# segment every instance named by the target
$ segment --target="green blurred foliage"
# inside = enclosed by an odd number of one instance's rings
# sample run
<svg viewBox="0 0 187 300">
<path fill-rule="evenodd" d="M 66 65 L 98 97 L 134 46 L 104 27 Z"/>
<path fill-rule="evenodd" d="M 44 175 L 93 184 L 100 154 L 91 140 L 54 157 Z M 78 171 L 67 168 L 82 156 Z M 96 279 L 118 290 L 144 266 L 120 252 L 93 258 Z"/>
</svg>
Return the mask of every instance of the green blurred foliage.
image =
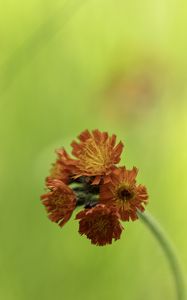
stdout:
<svg viewBox="0 0 187 300">
<path fill-rule="evenodd" d="M 77 232 L 78 224 L 72 219 L 62 230 L 49 221 L 39 199 L 40 195 L 43 191 L 44 181 L 54 157 L 54 150 L 59 147 L 68 145 L 75 136 L 85 128 L 92 129 L 97 128 L 117 134 L 125 143 L 125 152 L 122 160 L 129 168 L 134 165 L 139 168 L 139 180 L 148 187 L 150 198 L 149 210 L 160 220 L 174 243 L 185 272 L 187 268 L 186 216 L 187 200 L 186 168 L 187 164 L 187 148 L 186 55 L 186 17 L 187 5 L 185 1 L 112 1 L 69 1 L 65 2 L 8 0 L 1 3 L 0 16 L 0 110 L 1 124 L 0 128 L 1 144 L 0 152 L 1 208 L 0 228 L 1 232 L 0 261 L 0 298 L 6 300 L 55 299 L 94 299 L 126 299 L 141 300 L 175 299 L 174 285 L 162 252 L 156 242 L 141 222 L 125 224 L 126 229 L 121 240 L 108 247 L 95 247 L 85 238 L 79 236 Z"/>
</svg>

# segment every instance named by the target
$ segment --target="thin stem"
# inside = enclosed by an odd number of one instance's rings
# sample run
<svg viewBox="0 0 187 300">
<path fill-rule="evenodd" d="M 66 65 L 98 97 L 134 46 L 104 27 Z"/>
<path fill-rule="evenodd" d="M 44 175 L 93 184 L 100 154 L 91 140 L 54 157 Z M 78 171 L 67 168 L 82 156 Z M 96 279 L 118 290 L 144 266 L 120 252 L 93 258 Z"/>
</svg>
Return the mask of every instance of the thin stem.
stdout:
<svg viewBox="0 0 187 300">
<path fill-rule="evenodd" d="M 177 300 L 185 300 L 186 298 L 186 293 L 185 289 L 186 289 L 184 277 L 182 270 L 173 246 L 168 238 L 166 234 L 159 224 L 150 214 L 145 212 L 143 213 L 139 211 L 138 214 L 141 220 L 147 225 L 151 232 L 152 232 L 159 243 L 165 254 L 167 258 L 174 278 L 176 289 L 177 296 Z"/>
</svg>

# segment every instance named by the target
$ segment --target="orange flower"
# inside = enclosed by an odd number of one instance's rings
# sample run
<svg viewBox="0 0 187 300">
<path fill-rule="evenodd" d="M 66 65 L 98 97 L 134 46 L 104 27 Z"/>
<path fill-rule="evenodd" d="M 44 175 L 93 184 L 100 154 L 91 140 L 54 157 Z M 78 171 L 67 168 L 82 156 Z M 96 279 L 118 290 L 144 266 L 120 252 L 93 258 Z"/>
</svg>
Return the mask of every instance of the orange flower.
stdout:
<svg viewBox="0 0 187 300">
<path fill-rule="evenodd" d="M 100 191 L 100 201 L 108 206 L 112 206 L 112 207 L 116 208 L 120 216 L 121 220 L 125 221 L 134 220 L 138 219 L 137 210 L 144 211 L 144 205 L 147 204 L 148 194 L 145 186 L 136 184 L 136 178 L 138 171 L 135 167 L 131 170 L 128 170 L 124 167 L 116 169 L 113 173 L 113 182 L 109 184 L 102 185 Z"/>
<path fill-rule="evenodd" d="M 82 176 L 93 176 L 95 177 L 92 184 L 99 184 L 103 176 L 105 183 L 110 181 L 110 174 L 115 167 L 115 164 L 119 163 L 121 154 L 123 149 L 123 145 L 121 141 L 117 146 L 116 143 L 116 137 L 117 136 L 113 135 L 109 137 L 107 132 L 101 132 L 98 130 L 94 130 L 90 133 L 88 130 L 84 130 L 78 137 L 80 141 L 79 143 L 75 141 L 72 142 L 72 149 L 73 147 L 72 154 L 79 160 L 76 160 L 77 163 L 71 159 L 68 161 L 69 167 L 73 170 L 75 174 L 75 178 Z"/>
<path fill-rule="evenodd" d="M 77 214 L 76 219 L 80 219 L 79 224 L 79 232 L 82 236 L 84 233 L 87 237 L 87 238 L 91 240 L 91 243 L 99 246 L 103 246 L 107 244 L 111 244 L 113 239 L 115 240 L 119 239 L 123 228 L 119 221 L 119 216 L 117 212 L 102 204 L 99 204 L 94 207 L 90 209 L 86 209 L 82 211 Z"/>
<path fill-rule="evenodd" d="M 58 223 L 61 227 L 69 220 L 72 214 L 72 213 L 76 206 L 76 197 L 73 191 L 64 183 L 61 180 L 48 178 L 47 183 L 47 185 L 50 191 L 48 193 L 41 196 L 41 199 L 46 209 L 49 214 L 49 219 L 54 222 Z"/>
<path fill-rule="evenodd" d="M 53 166 L 52 167 L 50 171 L 50 177 L 48 177 L 47 176 L 46 181 L 48 181 L 48 178 L 57 179 L 61 180 L 62 181 L 67 184 L 68 184 L 69 180 L 69 177 L 72 175 L 70 171 L 66 166 L 67 160 L 69 163 L 70 158 L 66 151 L 63 148 L 56 151 L 58 157 L 55 163 L 51 165 Z"/>
<path fill-rule="evenodd" d="M 116 146 L 116 135 L 109 136 L 107 132 L 101 132 L 98 130 L 89 131 L 85 130 L 78 137 L 79 141 L 73 141 L 71 145 L 72 147 L 72 157 L 62 148 L 57 151 L 58 157 L 51 170 L 50 174 L 46 179 L 46 185 L 49 191 L 40 197 L 47 211 L 49 219 L 62 227 L 70 218 L 75 208 L 81 206 L 85 208 L 75 216 L 79 221 L 79 233 L 86 236 L 90 239 L 92 244 L 102 246 L 107 244 L 111 244 L 113 240 L 117 240 L 120 238 L 123 228 L 119 221 L 137 220 L 138 216 L 137 211 L 144 211 L 144 206 L 147 202 L 148 196 L 145 186 L 136 184 L 137 169 L 128 170 L 124 167 L 117 167 L 123 149 L 123 145 L 120 141 Z"/>
</svg>

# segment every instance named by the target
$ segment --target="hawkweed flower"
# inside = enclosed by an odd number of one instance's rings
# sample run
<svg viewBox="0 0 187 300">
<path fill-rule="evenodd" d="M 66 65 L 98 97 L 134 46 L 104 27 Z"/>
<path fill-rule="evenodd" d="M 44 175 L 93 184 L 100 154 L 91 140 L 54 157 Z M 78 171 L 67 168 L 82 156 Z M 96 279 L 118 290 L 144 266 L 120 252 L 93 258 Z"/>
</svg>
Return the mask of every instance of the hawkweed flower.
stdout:
<svg viewBox="0 0 187 300">
<path fill-rule="evenodd" d="M 123 143 L 116 144 L 116 136 L 112 135 L 110 138 L 107 132 L 101 132 L 98 130 L 94 130 L 90 133 L 87 129 L 79 135 L 79 142 L 73 141 L 72 144 L 73 149 L 72 153 L 75 158 L 70 157 L 63 147 L 57 151 L 57 160 L 52 166 L 49 176 L 46 178 L 45 183 L 48 191 L 41 196 L 41 200 L 47 211 L 49 219 L 62 227 L 71 217 L 76 208 L 83 207 L 83 209 L 77 213 L 75 219 L 79 221 L 79 231 L 80 235 L 85 235 L 94 245 L 101 246 L 107 245 L 119 239 L 124 228 L 121 224 L 121 221 L 137 220 L 139 216 L 144 222 L 148 226 L 159 242 L 169 260 L 176 284 L 178 299 L 185 300 L 185 286 L 182 272 L 176 256 L 173 249 L 163 231 L 151 216 L 143 212 L 148 201 L 148 194 L 145 186 L 136 183 L 136 179 L 138 171 L 135 167 L 131 170 L 127 170 L 126 167 L 120 167 L 116 165 L 119 163 L 123 147 Z"/>
<path fill-rule="evenodd" d="M 47 187 L 51 190 L 47 193 L 41 196 L 41 199 L 48 213 L 48 216 L 50 220 L 57 223 L 62 227 L 70 218 L 76 206 L 76 198 L 75 194 L 71 188 L 61 181 L 57 179 L 54 179 L 48 178 L 47 183 Z"/>
<path fill-rule="evenodd" d="M 53 164 L 49 175 L 46 179 L 47 192 L 41 196 L 41 200 L 47 211 L 49 219 L 62 227 L 71 217 L 76 208 L 82 207 L 82 210 L 78 212 L 75 219 L 79 221 L 79 233 L 91 240 L 91 243 L 100 246 L 110 244 L 120 238 L 123 228 L 120 222 L 137 219 L 137 211 L 143 211 L 148 197 L 145 186 L 136 184 L 137 169 L 128 170 L 124 167 L 119 167 L 118 165 L 123 148 L 122 141 L 116 145 L 116 135 L 109 136 L 107 132 L 101 132 L 97 130 L 90 131 L 86 130 L 79 135 L 79 142 L 74 140 L 71 144 L 73 149 L 71 157 L 64 148 L 57 150 L 57 161 Z"/>
<path fill-rule="evenodd" d="M 87 129 L 79 135 L 79 142 L 73 141 L 71 145 L 73 149 L 72 153 L 75 158 L 70 157 L 63 147 L 57 151 L 57 159 L 53 165 L 49 175 L 45 181 L 47 192 L 41 196 L 41 200 L 47 211 L 49 219 L 62 227 L 71 217 L 76 208 L 82 207 L 82 210 L 77 213 L 75 219 L 79 221 L 79 233 L 86 236 L 94 245 L 101 246 L 112 244 L 113 241 L 120 239 L 123 228 L 121 221 L 137 220 L 139 216 L 150 229 L 160 243 L 169 261 L 175 279 L 178 299 L 185 300 L 185 286 L 182 272 L 174 251 L 163 231 L 151 216 L 143 212 L 148 201 L 148 195 L 145 185 L 137 184 L 136 180 L 138 169 L 134 167 L 132 170 L 128 170 L 124 167 L 117 166 L 123 149 L 123 143 L 116 144 L 116 136 L 112 135 L 110 138 L 107 132 L 101 132 L 98 130 L 94 130 L 90 133 Z"/>
<path fill-rule="evenodd" d="M 105 205 L 99 204 L 94 207 L 90 209 L 86 209 L 80 212 L 76 215 L 76 219 L 80 219 L 79 224 L 79 233 L 82 235 L 86 235 L 88 239 L 90 239 L 92 244 L 98 245 L 99 246 L 103 246 L 107 244 L 111 244 L 113 239 L 117 240 L 120 238 L 123 228 L 119 221 L 119 216 L 117 212 L 113 209 L 112 210 L 108 207 Z"/>
<path fill-rule="evenodd" d="M 123 149 L 123 145 L 120 141 L 116 146 L 116 136 L 112 135 L 110 138 L 107 132 L 101 132 L 98 130 L 94 130 L 90 133 L 87 129 L 80 134 L 78 138 L 80 142 L 73 141 L 71 145 L 73 149 L 72 154 L 77 158 L 76 165 L 76 169 L 74 169 L 75 174 L 75 178 L 83 176 L 95 177 L 91 184 L 99 184 L 103 177 L 105 183 L 110 181 L 110 174 L 114 169 L 116 164 L 118 164 L 120 160 L 120 156 Z"/>
<path fill-rule="evenodd" d="M 113 173 L 113 179 L 112 183 L 108 184 L 102 185 L 100 191 L 100 198 L 101 202 L 107 204 L 105 205 L 111 206 L 116 208 L 119 214 L 122 221 L 136 220 L 138 218 L 137 211 L 139 210 L 143 212 L 145 208 L 144 205 L 147 204 L 148 196 L 147 191 L 145 186 L 136 184 L 136 178 L 138 171 L 138 169 L 134 167 L 132 170 L 128 170 L 124 167 L 116 169 Z"/>
</svg>

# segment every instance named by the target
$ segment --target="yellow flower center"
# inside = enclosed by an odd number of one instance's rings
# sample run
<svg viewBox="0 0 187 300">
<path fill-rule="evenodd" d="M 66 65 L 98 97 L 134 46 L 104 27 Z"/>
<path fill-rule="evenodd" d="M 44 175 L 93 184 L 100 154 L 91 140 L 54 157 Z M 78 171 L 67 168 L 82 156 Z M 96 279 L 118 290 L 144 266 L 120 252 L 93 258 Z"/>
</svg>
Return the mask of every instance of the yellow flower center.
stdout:
<svg viewBox="0 0 187 300">
<path fill-rule="evenodd" d="M 85 144 L 83 150 L 83 151 L 80 156 L 80 162 L 82 166 L 82 168 L 92 172 L 94 174 L 92 175 L 99 174 L 100 174 L 106 171 L 112 164 L 111 156 L 111 152 L 107 144 L 106 143 L 100 144 L 97 145 L 94 140 L 88 140 Z"/>
</svg>

